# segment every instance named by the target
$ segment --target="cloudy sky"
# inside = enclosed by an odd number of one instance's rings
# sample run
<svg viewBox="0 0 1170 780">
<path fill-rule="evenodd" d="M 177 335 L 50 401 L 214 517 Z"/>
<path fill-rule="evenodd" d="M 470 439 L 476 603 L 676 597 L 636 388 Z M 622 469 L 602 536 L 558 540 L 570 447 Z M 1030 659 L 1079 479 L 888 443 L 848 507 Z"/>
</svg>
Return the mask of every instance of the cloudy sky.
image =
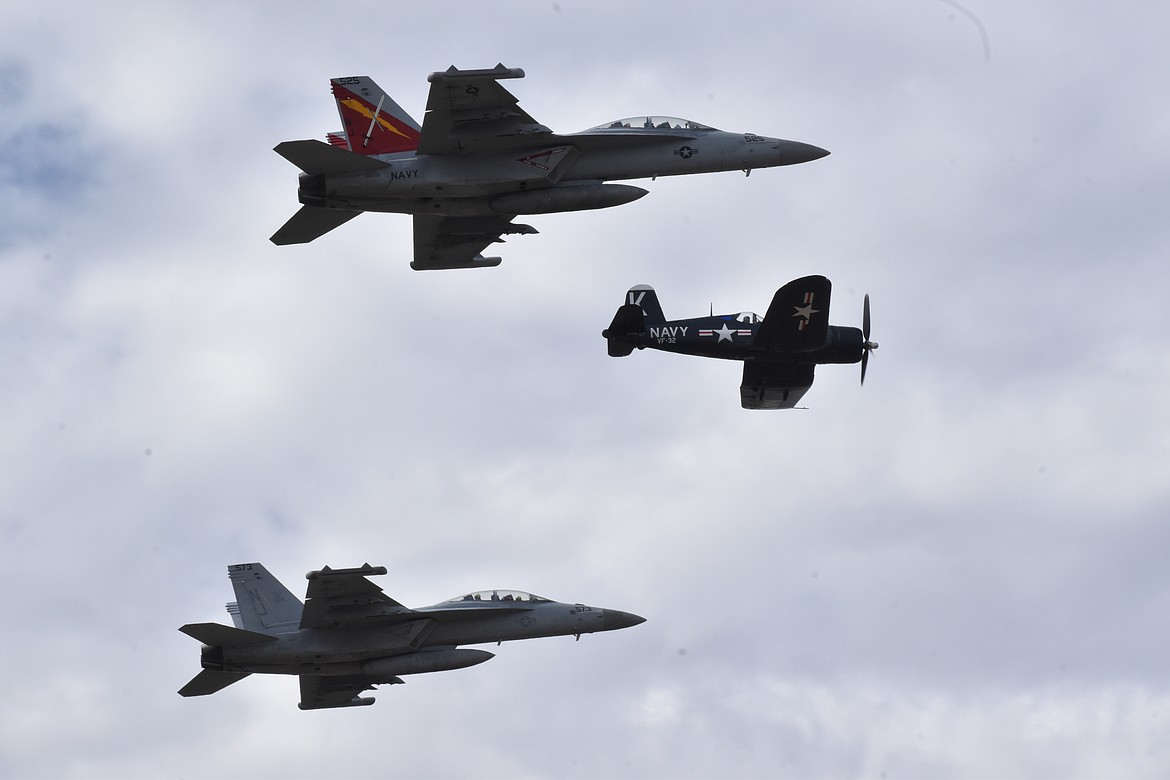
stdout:
<svg viewBox="0 0 1170 780">
<path fill-rule="evenodd" d="M 1170 774 L 1170 407 L 1170 305 L 1170 170 L 1166 4 L 1065 2 L 583 3 L 47 3 L 16 0 L 0 7 L 0 552 L 7 583 L 0 606 L 0 774 L 11 777 L 1164 777 Z M 565 133 L 631 114 L 656 113 L 817 144 L 833 155 L 801 167 L 642 181 L 652 194 L 620 209 L 527 218 L 542 233 L 509 239 L 495 270 L 412 272 L 410 218 L 369 213 L 307 246 L 275 247 L 267 239 L 296 209 L 296 169 L 270 150 L 280 140 L 320 137 L 339 126 L 327 79 L 368 74 L 420 119 L 432 71 L 502 63 L 528 75 L 505 84 L 540 122 Z M 413 607 L 489 586 L 637 612 L 648 622 L 623 632 L 505 644 L 484 667 L 408 678 L 368 708 L 300 713 L 295 679 L 255 676 L 212 697 L 182 700 L 175 691 L 198 671 L 198 644 L 174 629 L 187 622 L 228 621 L 226 564 L 259 560 L 299 593 L 306 569 L 386 564 L 386 592 Z M 811 272 L 834 280 L 834 323 L 859 325 L 863 293 L 873 296 L 875 355 L 863 390 L 855 366 L 823 367 L 800 413 L 740 410 L 738 365 L 647 351 L 612 360 L 599 334 L 632 284 L 655 285 L 668 316 L 765 309 L 777 286 Z"/>
</svg>

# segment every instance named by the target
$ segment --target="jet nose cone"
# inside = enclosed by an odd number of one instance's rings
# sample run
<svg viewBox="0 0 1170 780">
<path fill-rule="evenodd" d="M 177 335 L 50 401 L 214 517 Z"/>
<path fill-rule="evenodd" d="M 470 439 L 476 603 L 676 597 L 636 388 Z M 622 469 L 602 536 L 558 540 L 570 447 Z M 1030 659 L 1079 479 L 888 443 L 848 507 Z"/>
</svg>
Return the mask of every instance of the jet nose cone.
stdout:
<svg viewBox="0 0 1170 780">
<path fill-rule="evenodd" d="M 829 155 L 829 151 L 814 145 L 795 141 L 780 140 L 779 149 L 783 165 L 797 164 L 816 160 Z"/>
<path fill-rule="evenodd" d="M 602 630 L 605 631 L 621 629 L 644 623 L 646 618 L 630 613 L 616 610 L 605 609 L 603 611 Z"/>
</svg>

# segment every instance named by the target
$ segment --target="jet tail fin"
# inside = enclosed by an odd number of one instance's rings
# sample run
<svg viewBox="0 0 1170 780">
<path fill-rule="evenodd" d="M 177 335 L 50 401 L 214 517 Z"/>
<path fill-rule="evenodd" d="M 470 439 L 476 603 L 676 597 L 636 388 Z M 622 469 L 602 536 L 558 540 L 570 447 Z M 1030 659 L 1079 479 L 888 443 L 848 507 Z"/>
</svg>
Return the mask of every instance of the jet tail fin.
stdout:
<svg viewBox="0 0 1170 780">
<path fill-rule="evenodd" d="M 246 563 L 227 566 L 229 574 L 235 592 L 239 621 L 243 628 L 263 635 L 295 630 L 299 627 L 303 605 L 280 581 L 273 576 L 259 563 Z"/>
<path fill-rule="evenodd" d="M 186 697 L 210 695 L 250 675 L 250 672 L 227 672 L 209 669 L 205 669 L 178 691 L 179 695 Z"/>
<path fill-rule="evenodd" d="M 422 127 L 368 76 L 331 78 L 331 87 L 343 125 L 343 135 L 349 151 L 365 155 L 412 152 L 418 149 Z"/>
</svg>

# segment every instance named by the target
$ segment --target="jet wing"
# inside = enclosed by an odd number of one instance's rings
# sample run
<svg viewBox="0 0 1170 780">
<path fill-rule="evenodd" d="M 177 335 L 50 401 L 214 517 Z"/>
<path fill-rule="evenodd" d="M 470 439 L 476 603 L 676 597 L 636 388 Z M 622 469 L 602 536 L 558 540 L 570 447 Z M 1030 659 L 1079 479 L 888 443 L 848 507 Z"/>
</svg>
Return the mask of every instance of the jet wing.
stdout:
<svg viewBox="0 0 1170 780">
<path fill-rule="evenodd" d="M 431 83 L 417 154 L 455 154 L 468 151 L 506 150 L 516 148 L 527 148 L 540 144 L 534 138 L 551 136 L 551 130 L 540 124 L 518 106 L 518 100 L 497 82 L 501 79 L 522 78 L 525 73 L 519 69 L 509 69 L 500 64 L 492 69 L 460 71 L 453 66 L 444 72 L 431 73 L 427 80 Z"/>
<path fill-rule="evenodd" d="M 303 629 L 365 624 L 377 620 L 399 622 L 418 619 L 416 613 L 383 593 L 381 588 L 368 580 L 367 575 L 386 574 L 386 567 L 373 567 L 366 563 L 363 567 L 347 569 L 332 569 L 325 567 L 319 571 L 309 572 L 306 599 L 299 626 Z"/>
<path fill-rule="evenodd" d="M 747 360 L 744 364 L 744 372 L 740 390 L 742 407 L 746 409 L 781 409 L 794 408 L 812 384 L 814 377 L 815 363 L 775 362 L 760 360 Z"/>
<path fill-rule="evenodd" d="M 753 351 L 781 352 L 805 352 L 820 349 L 825 346 L 828 336 L 831 283 L 825 276 L 814 275 L 795 280 L 785 285 L 776 292 L 752 344 Z"/>
<path fill-rule="evenodd" d="M 372 705 L 376 699 L 369 697 L 362 697 L 358 695 L 367 690 L 374 690 L 375 684 L 400 684 L 405 682 L 397 677 L 386 679 L 377 679 L 363 675 L 330 676 L 300 675 L 301 700 L 298 706 L 302 710 L 333 708 Z"/>
<path fill-rule="evenodd" d="M 447 217 L 428 215 L 415 215 L 414 220 L 414 259 L 410 266 L 416 270 L 492 267 L 501 263 L 500 257 L 483 257 L 481 253 L 489 244 L 502 242 L 501 234 L 534 234 L 538 232 L 529 225 L 512 223 L 513 216 Z"/>
</svg>

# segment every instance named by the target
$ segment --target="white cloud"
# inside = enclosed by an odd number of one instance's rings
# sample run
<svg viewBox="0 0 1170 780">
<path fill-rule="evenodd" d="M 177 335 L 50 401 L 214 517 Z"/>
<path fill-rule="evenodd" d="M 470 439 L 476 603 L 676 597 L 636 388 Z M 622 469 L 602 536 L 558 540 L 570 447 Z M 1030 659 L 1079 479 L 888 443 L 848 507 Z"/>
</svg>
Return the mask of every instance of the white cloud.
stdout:
<svg viewBox="0 0 1170 780">
<path fill-rule="evenodd" d="M 1166 72 L 1160 6 L 1140 5 L 1103 16 L 1094 5 L 970 6 L 987 35 L 952 3 L 751 7 L 751 22 L 695 4 L 558 3 L 434 9 L 365 5 L 332 14 L 317 5 L 6 6 L 0 13 L 0 207 L 0 559 L 9 575 L 0 661 L 7 673 L 0 764 L 11 776 L 323 776 L 363 771 L 410 776 L 1161 776 L 1166 774 L 1165 571 L 1166 340 L 1165 103 L 1153 74 Z M 428 71 L 503 62 L 529 74 L 507 85 L 535 117 L 563 131 L 646 110 L 816 143 L 834 154 L 792 169 L 655 180 L 646 199 L 611 211 L 532 217 L 541 234 L 509 239 L 500 269 L 412 273 L 408 217 L 370 213 L 306 247 L 273 247 L 266 239 L 295 209 L 296 170 L 269 150 L 280 140 L 319 136 L 337 125 L 325 80 L 341 73 L 369 73 L 421 118 Z M 418 677 L 380 692 L 375 708 L 301 714 L 294 680 L 256 676 L 201 701 L 174 694 L 198 669 L 198 644 L 174 630 L 186 621 L 225 620 L 226 563 L 261 559 L 295 591 L 305 569 L 373 562 L 391 570 L 379 583 L 405 604 L 422 605 L 482 587 L 510 587 L 637 612 L 648 623 L 616 634 L 503 645 L 483 668 Z M 858 324 L 862 293 L 873 294 L 876 352 L 864 389 L 853 366 L 822 368 L 803 413 L 747 413 L 738 408 L 739 365 L 645 352 L 610 360 L 600 336 L 629 285 L 654 284 L 669 316 L 764 309 L 779 284 L 808 272 L 833 278 L 835 322 Z"/>
</svg>

